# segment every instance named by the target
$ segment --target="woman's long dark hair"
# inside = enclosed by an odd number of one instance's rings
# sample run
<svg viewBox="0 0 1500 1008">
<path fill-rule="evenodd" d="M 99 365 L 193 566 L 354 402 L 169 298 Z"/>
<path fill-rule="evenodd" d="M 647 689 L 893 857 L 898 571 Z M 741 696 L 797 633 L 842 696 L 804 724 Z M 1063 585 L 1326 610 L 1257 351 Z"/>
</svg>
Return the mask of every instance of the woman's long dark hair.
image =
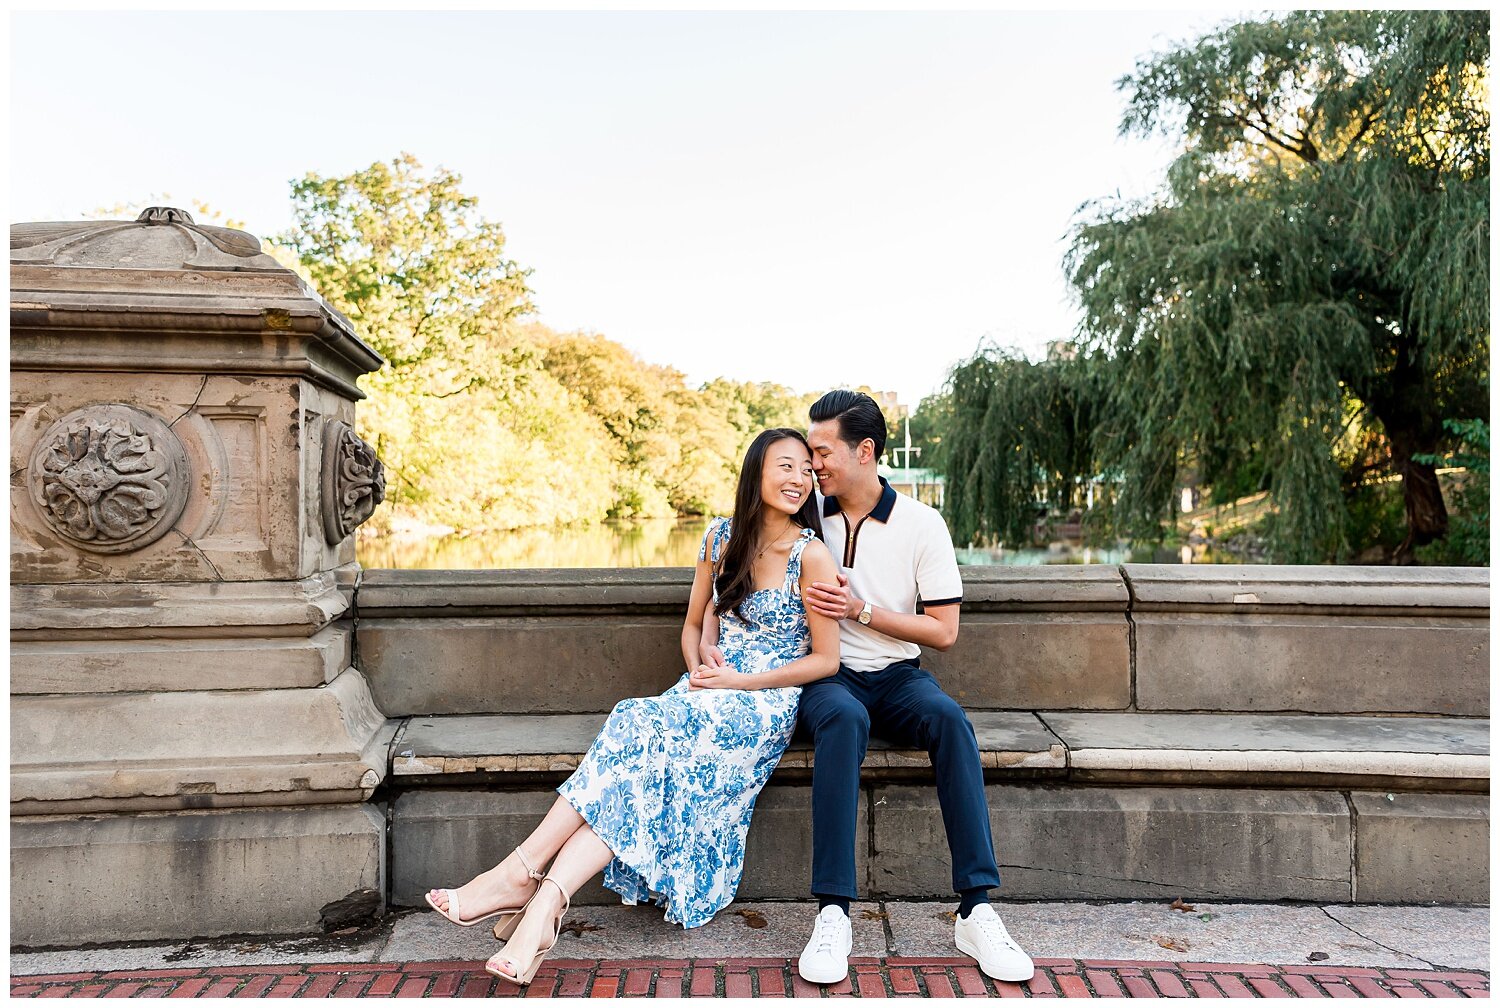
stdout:
<svg viewBox="0 0 1500 1008">
<path fill-rule="evenodd" d="M 721 615 L 736 608 L 749 594 L 753 579 L 753 564 L 765 506 L 761 496 L 764 459 L 770 446 L 784 439 L 794 439 L 806 448 L 808 443 L 800 432 L 785 427 L 762 431 L 748 448 L 739 473 L 730 537 L 721 558 L 714 584 L 717 590 L 716 614 Z M 791 521 L 802 528 L 811 528 L 820 539 L 822 532 L 814 491 L 815 481 L 810 481 L 801 508 L 791 516 Z"/>
</svg>

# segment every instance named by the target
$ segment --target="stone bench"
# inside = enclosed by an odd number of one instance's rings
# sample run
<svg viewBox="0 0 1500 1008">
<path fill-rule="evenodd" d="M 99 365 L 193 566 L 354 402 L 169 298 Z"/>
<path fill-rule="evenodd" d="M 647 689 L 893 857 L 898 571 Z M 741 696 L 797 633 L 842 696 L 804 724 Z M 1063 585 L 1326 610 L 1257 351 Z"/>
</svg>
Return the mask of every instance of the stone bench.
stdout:
<svg viewBox="0 0 1500 1008">
<path fill-rule="evenodd" d="M 988 780 L 1039 779 L 1147 784 L 1214 784 L 1226 786 L 1310 785 L 1485 793 L 1489 785 L 1489 720 L 1476 718 L 1102 712 L 970 711 Z M 405 718 L 394 739 L 390 772 L 394 785 L 453 783 L 457 776 L 498 783 L 511 774 L 559 779 L 574 770 L 605 718 L 601 714 L 575 715 L 445 715 Z M 867 781 L 906 779 L 911 771 L 930 770 L 927 754 L 872 739 L 863 767 Z M 805 780 L 814 763 L 811 745 L 799 739 L 783 755 L 776 774 L 780 780 Z"/>
<path fill-rule="evenodd" d="M 987 795 L 1005 894 L 1012 899 L 1191 898 L 1363 902 L 1487 902 L 1488 887 L 1488 720 L 1478 718 L 970 711 L 985 766 Z M 394 739 L 389 777 L 393 903 L 419 906 L 424 890 L 468 878 L 499 859 L 534 826 L 555 798 L 552 787 L 576 767 L 604 716 L 588 715 L 450 715 L 407 718 Z M 926 755 L 873 741 L 864 764 L 857 865 L 863 891 L 892 898 L 940 898 L 949 892 L 946 845 L 936 796 Z M 758 801 L 740 894 L 747 899 L 805 898 L 811 846 L 810 747 L 794 743 Z M 578 896 L 581 902 L 611 902 L 616 897 L 593 883 Z"/>
<path fill-rule="evenodd" d="M 391 771 L 400 778 L 431 778 L 457 774 L 486 774 L 537 773 L 564 776 L 574 770 L 605 720 L 606 714 L 574 715 L 444 715 L 407 718 L 394 741 Z M 1067 770 L 1066 747 L 1028 712 L 976 712 L 970 716 L 980 741 L 982 765 L 988 770 L 1032 770 L 1059 775 Z M 870 771 L 881 771 L 929 768 L 927 753 L 899 749 L 873 738 L 863 766 Z M 777 773 L 783 775 L 812 768 L 813 756 L 810 744 L 796 740 L 782 756 Z"/>
</svg>

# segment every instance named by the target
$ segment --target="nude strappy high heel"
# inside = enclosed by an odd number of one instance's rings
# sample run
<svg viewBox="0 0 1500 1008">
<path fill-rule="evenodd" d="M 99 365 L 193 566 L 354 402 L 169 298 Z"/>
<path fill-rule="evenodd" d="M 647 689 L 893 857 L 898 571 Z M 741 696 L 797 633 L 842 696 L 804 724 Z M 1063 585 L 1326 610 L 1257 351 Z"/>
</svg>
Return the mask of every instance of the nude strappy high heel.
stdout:
<svg viewBox="0 0 1500 1008">
<path fill-rule="evenodd" d="M 559 939 L 564 918 L 570 907 L 570 898 L 564 889 L 549 875 L 542 880 L 543 884 L 550 882 L 556 887 L 563 898 L 563 905 L 555 914 L 552 927 L 552 938 L 550 942 L 538 950 L 526 968 L 514 974 L 508 973 L 494 965 L 496 960 L 493 958 L 485 963 L 485 971 L 489 974 L 520 986 L 526 986 L 531 982 L 547 955 L 555 946 Z M 512 960 L 501 959 L 500 961 L 513 966 L 521 966 Z M 543 890 L 540 884 L 532 900 Z"/>
<path fill-rule="evenodd" d="M 451 922 L 463 927 L 472 927 L 490 918 L 498 916 L 502 918 L 495 926 L 495 933 L 498 938 L 504 939 L 512 933 L 526 905 L 497 908 L 483 915 L 467 920 L 462 917 L 455 890 L 435 890 L 447 894 L 448 906 L 446 911 L 435 902 L 432 890 L 424 896 L 427 904 Z M 518 847 L 515 852 L 531 879 L 539 882 L 546 876 L 531 866 L 522 852 Z M 528 904 L 531 897 L 527 897 Z"/>
</svg>

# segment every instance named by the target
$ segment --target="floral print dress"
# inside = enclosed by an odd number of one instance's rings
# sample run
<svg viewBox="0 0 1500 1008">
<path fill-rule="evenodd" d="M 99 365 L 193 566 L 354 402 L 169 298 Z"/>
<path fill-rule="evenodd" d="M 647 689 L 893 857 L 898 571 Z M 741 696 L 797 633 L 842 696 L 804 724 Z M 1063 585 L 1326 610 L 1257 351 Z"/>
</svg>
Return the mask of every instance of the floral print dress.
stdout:
<svg viewBox="0 0 1500 1008">
<path fill-rule="evenodd" d="M 755 690 L 706 689 L 689 691 L 687 674 L 660 696 L 625 700 L 618 703 L 575 773 L 558 790 L 616 855 L 604 871 L 604 884 L 629 904 L 651 902 L 664 906 L 666 920 L 690 928 L 701 926 L 732 901 L 741 877 L 746 837 L 756 799 L 793 735 L 801 689 L 796 687 Z M 739 672 L 756 675 L 808 654 L 812 644 L 798 584 L 802 552 L 815 533 L 806 528 L 791 548 L 783 584 L 748 594 L 738 611 L 721 615 L 719 646 L 727 662 Z M 729 539 L 730 520 L 717 518 L 707 531 L 699 557 L 718 562 Z"/>
</svg>

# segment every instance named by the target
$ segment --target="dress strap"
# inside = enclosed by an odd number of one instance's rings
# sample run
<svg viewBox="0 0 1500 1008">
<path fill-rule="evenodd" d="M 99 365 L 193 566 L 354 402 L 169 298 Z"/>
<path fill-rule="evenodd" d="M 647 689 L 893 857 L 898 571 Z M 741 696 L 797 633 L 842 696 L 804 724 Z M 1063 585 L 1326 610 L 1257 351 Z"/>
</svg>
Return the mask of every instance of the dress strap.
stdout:
<svg viewBox="0 0 1500 1008">
<path fill-rule="evenodd" d="M 730 519 L 722 517 L 716 517 L 710 523 L 705 533 L 697 558 L 700 561 L 708 560 L 717 568 L 730 532 Z"/>
<path fill-rule="evenodd" d="M 787 574 L 784 586 L 788 593 L 794 595 L 799 594 L 796 586 L 800 578 L 802 553 L 809 542 L 816 537 L 816 533 L 810 528 L 804 528 L 789 550 Z"/>
</svg>

